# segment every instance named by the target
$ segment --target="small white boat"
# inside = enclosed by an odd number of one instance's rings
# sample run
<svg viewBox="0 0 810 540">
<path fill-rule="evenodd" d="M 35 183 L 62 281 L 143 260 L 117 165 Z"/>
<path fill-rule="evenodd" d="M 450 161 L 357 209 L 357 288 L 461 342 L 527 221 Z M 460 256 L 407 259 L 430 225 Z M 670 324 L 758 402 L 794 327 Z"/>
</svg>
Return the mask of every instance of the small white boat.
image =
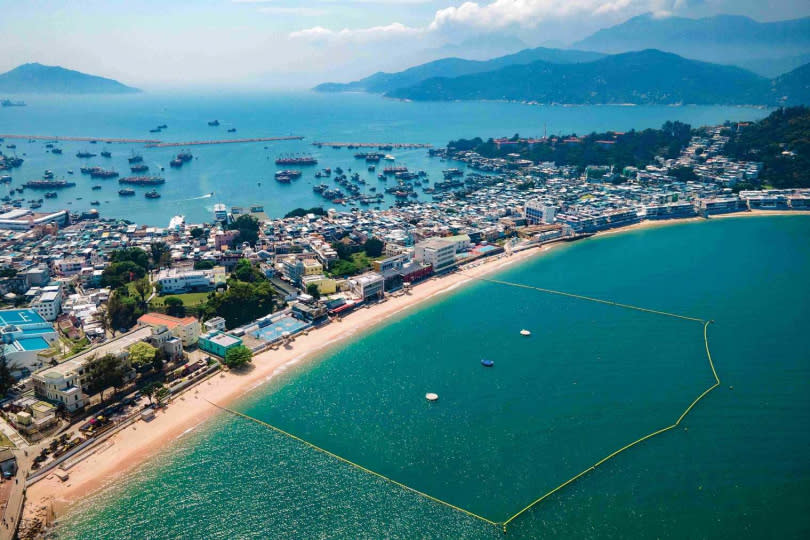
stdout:
<svg viewBox="0 0 810 540">
<path fill-rule="evenodd" d="M 427 393 L 425 396 L 425 398 L 429 401 L 437 401 L 439 397 L 438 394 L 434 393 Z"/>
<path fill-rule="evenodd" d="M 525 336 L 530 336 L 531 334 L 531 332 L 529 330 L 523 329 L 520 331 L 520 335 Z"/>
<path fill-rule="evenodd" d="M 385 155 L 383 159 L 387 161 L 393 161 L 396 159 L 393 155 L 387 154 L 389 155 Z"/>
</svg>

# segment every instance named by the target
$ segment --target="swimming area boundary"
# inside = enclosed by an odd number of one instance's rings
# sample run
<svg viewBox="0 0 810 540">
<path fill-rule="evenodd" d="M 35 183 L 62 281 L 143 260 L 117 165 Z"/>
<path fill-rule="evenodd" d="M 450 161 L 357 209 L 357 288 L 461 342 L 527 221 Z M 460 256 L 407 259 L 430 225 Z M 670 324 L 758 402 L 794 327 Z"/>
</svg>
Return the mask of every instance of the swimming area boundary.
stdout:
<svg viewBox="0 0 810 540">
<path fill-rule="evenodd" d="M 266 422 L 229 408 L 207 401 L 212 405 L 235 416 L 255 423 L 299 442 L 315 450 L 422 497 L 462 513 L 490 525 L 501 528 L 505 534 L 512 522 L 537 505 L 619 455 L 637 445 L 676 428 L 702 399 L 721 384 L 711 354 L 708 339 L 708 328 L 714 321 L 708 320 L 591 297 L 518 283 L 481 277 L 477 277 L 461 273 L 471 279 L 507 286 L 533 290 L 540 292 L 608 305 L 693 322 L 697 322 L 703 325 L 703 335 L 707 359 L 715 382 L 707 388 L 690 403 L 674 423 L 645 435 L 609 454 L 592 465 L 536 499 L 503 521 L 495 521 L 418 490 L 373 470 L 369 469 Z"/>
</svg>

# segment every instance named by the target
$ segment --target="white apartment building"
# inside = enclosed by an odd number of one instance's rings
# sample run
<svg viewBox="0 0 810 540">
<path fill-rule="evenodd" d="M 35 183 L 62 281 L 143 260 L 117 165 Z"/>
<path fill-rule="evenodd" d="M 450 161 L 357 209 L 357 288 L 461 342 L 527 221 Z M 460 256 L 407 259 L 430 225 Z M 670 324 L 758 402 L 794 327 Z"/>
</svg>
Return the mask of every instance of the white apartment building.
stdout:
<svg viewBox="0 0 810 540">
<path fill-rule="evenodd" d="M 26 296 L 31 296 L 30 304 L 30 308 L 37 312 L 41 317 L 47 321 L 53 321 L 58 317 L 61 312 L 62 300 L 62 292 L 61 287 L 56 285 L 39 288 L 33 288 L 26 293 Z"/>
<path fill-rule="evenodd" d="M 418 243 L 414 247 L 414 258 L 416 261 L 432 265 L 434 272 L 439 272 L 448 268 L 453 265 L 455 261 L 456 243 L 442 238 L 431 238 Z"/>
<path fill-rule="evenodd" d="M 525 203 L 524 208 L 524 217 L 526 218 L 527 224 L 532 225 L 543 223 L 546 224 L 553 224 L 556 215 L 556 211 L 555 207 L 543 202 L 539 200 L 530 200 Z"/>
<path fill-rule="evenodd" d="M 162 294 L 171 294 L 184 293 L 194 291 L 207 291 L 213 289 L 214 285 L 213 273 L 207 271 L 197 270 L 186 271 L 175 269 L 163 269 L 159 273 L 156 279 L 156 283 L 160 284 Z"/>
<path fill-rule="evenodd" d="M 384 291 L 384 276 L 375 272 L 368 272 L 350 280 L 350 286 L 352 291 L 364 300 L 372 300 L 382 298 Z"/>
</svg>

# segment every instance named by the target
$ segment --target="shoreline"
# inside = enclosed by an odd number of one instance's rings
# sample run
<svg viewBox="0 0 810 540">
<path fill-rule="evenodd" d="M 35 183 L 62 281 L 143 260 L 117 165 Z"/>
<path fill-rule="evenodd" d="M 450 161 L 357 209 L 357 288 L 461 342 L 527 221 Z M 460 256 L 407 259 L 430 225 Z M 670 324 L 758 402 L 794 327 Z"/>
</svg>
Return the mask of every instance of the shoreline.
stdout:
<svg viewBox="0 0 810 540">
<path fill-rule="evenodd" d="M 527 249 L 507 256 L 503 255 L 481 261 L 463 274 L 458 272 L 431 278 L 413 287 L 410 292 L 354 311 L 341 320 L 298 336 L 289 345 L 257 354 L 249 370 L 243 373 L 221 372 L 182 394 L 165 409 L 159 410 L 150 423 L 137 422 L 112 436 L 92 454 L 69 470 L 70 477 L 64 484 L 52 473 L 27 489 L 23 518 L 32 518 L 42 514 L 44 507 L 52 510 L 55 518 L 63 516 L 73 505 L 115 482 L 122 474 L 142 465 L 176 440 L 197 428 L 220 411 L 205 400 L 226 406 L 253 391 L 293 366 L 319 357 L 323 353 L 360 333 L 367 332 L 405 311 L 417 307 L 431 299 L 458 289 L 480 277 L 544 255 L 567 243 L 560 242 Z M 633 231 L 722 218 L 788 215 L 810 215 L 810 211 L 751 211 L 714 216 L 708 219 L 699 217 L 641 222 L 598 233 L 593 237 L 601 237 Z"/>
</svg>

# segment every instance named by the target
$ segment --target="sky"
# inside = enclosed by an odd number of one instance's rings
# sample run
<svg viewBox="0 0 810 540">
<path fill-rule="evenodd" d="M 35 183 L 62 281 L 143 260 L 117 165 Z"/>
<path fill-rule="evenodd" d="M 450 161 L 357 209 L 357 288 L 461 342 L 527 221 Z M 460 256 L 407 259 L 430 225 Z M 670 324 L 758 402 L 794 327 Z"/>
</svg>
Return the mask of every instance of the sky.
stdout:
<svg viewBox="0 0 810 540">
<path fill-rule="evenodd" d="M 219 88 L 302 88 L 326 81 L 350 81 L 380 70 L 396 71 L 421 62 L 452 55 L 480 58 L 508 53 L 530 46 L 567 46 L 598 30 L 647 12 L 660 16 L 702 17 L 721 13 L 745 15 L 762 22 L 810 16 L 810 0 L 801 0 L 287 0 L 0 0 L 0 73 L 29 61 L 61 66 L 115 79 L 144 89 Z"/>
</svg>

